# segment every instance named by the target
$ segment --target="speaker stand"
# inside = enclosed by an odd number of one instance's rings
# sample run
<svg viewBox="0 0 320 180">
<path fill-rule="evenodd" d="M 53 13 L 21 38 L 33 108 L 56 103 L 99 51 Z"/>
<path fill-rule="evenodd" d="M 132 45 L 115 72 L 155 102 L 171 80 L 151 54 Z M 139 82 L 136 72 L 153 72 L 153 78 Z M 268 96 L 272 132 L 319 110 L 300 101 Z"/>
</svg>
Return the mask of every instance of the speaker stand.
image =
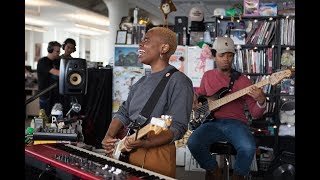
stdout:
<svg viewBox="0 0 320 180">
<path fill-rule="evenodd" d="M 33 101 L 42 95 L 46 93 L 57 86 L 58 83 L 55 83 L 53 84 L 47 88 L 39 92 L 25 101 L 25 105 L 26 105 Z"/>
<path fill-rule="evenodd" d="M 73 96 L 71 96 L 71 107 L 68 112 L 67 111 L 66 117 L 70 119 L 70 115 L 72 111 L 78 113 L 81 111 L 81 106 L 78 102 L 77 98 Z"/>
</svg>

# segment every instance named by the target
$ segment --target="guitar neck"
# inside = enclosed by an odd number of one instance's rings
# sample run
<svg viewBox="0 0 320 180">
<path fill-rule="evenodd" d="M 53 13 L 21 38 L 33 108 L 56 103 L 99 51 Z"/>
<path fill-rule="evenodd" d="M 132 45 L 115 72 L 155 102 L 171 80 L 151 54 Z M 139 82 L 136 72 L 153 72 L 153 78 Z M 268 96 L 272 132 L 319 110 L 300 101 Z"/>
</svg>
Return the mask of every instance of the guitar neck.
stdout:
<svg viewBox="0 0 320 180">
<path fill-rule="evenodd" d="M 253 86 L 257 86 L 259 88 L 269 83 L 269 79 L 267 78 L 253 85 L 247 87 L 229 95 L 223 97 L 219 99 L 213 101 L 209 99 L 208 100 L 209 109 L 212 110 L 213 110 L 221 106 L 238 98 L 248 93 L 251 87 Z"/>
<path fill-rule="evenodd" d="M 137 133 L 133 133 L 135 134 L 130 135 L 129 138 L 135 138 L 136 136 L 136 134 L 137 134 L 137 139 L 139 139 L 144 136 L 149 132 L 150 132 L 151 126 L 153 125 L 149 124 L 145 126 L 138 131 L 138 135 Z"/>
<path fill-rule="evenodd" d="M 134 140 L 137 134 L 137 139 L 139 139 L 144 136 L 149 132 L 150 132 L 151 126 L 153 125 L 149 124 L 145 126 L 138 131 L 138 135 L 137 133 L 133 133 L 132 135 L 128 136 L 129 139 L 130 138 L 134 138 Z M 125 149 L 124 140 L 126 138 L 128 138 L 126 137 L 124 137 L 119 143 L 120 143 L 119 146 L 121 148 L 119 148 L 121 151 Z"/>
</svg>

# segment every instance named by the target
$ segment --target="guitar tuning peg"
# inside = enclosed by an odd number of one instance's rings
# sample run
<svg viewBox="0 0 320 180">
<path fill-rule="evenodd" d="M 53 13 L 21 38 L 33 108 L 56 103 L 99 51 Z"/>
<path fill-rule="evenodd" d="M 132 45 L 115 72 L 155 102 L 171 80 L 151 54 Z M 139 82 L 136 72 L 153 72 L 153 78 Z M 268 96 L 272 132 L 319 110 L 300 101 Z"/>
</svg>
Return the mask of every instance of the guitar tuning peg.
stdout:
<svg viewBox="0 0 320 180">
<path fill-rule="evenodd" d="M 169 127 L 171 124 L 171 119 L 167 119 L 165 122 L 167 127 Z"/>
<path fill-rule="evenodd" d="M 172 117 L 173 116 L 167 115 L 161 115 L 165 118 L 163 118 L 165 121 L 167 127 L 169 127 L 171 125 Z"/>
</svg>

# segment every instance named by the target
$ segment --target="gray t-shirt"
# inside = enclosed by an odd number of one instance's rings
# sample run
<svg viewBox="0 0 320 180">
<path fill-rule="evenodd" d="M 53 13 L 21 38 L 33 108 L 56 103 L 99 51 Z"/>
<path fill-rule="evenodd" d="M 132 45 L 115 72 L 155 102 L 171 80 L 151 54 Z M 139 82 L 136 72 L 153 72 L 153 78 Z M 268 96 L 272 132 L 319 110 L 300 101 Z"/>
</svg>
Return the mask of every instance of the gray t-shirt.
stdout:
<svg viewBox="0 0 320 180">
<path fill-rule="evenodd" d="M 176 140 L 181 139 L 187 130 L 192 108 L 193 94 L 193 85 L 191 80 L 183 73 L 177 70 L 172 76 L 169 80 L 153 111 L 150 116 L 158 118 L 162 115 L 172 115 L 172 120 L 170 128 L 174 135 L 173 143 Z M 116 117 L 126 126 L 130 125 L 131 120 L 136 120 L 138 116 L 141 111 L 156 87 L 161 80 L 165 73 L 166 73 L 175 66 L 170 65 L 163 70 L 159 72 L 149 74 L 145 76 L 140 79 L 133 85 L 131 87 L 127 100 L 120 106 L 119 110 L 115 113 L 114 117 Z M 148 124 L 149 122 L 145 123 Z"/>
</svg>

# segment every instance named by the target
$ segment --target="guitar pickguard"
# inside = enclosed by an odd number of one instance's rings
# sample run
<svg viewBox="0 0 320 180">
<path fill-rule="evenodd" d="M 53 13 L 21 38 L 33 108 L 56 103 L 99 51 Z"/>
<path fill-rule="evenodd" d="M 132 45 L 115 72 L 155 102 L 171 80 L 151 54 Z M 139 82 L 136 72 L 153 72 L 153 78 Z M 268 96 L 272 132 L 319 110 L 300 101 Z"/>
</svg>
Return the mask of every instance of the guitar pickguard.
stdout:
<svg viewBox="0 0 320 180">
<path fill-rule="evenodd" d="M 219 99 L 223 97 L 229 92 L 229 88 L 225 87 L 223 87 L 214 94 L 215 95 L 209 96 L 199 96 L 198 101 L 198 102 L 202 104 L 202 105 L 198 110 L 194 111 L 193 110 L 191 116 L 192 120 L 190 122 L 194 129 L 202 124 L 212 120 L 214 119 L 213 113 L 219 108 L 210 111 L 208 105 L 208 99 L 212 100 L 213 101 Z"/>
</svg>

